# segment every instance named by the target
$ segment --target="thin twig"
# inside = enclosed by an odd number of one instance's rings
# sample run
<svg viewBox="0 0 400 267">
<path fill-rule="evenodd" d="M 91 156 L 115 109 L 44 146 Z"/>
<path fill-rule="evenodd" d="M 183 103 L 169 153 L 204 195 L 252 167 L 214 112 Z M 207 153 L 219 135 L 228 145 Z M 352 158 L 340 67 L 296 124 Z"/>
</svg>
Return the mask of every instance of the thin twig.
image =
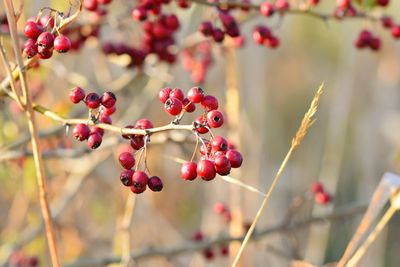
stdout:
<svg viewBox="0 0 400 267">
<path fill-rule="evenodd" d="M 252 223 L 251 226 L 247 232 L 245 237 L 238 252 L 232 265 L 233 267 L 237 266 L 241 256 L 250 238 L 254 231 L 256 225 L 258 221 L 270 198 L 270 197 L 276 186 L 292 154 L 299 145 L 307 133 L 309 128 L 314 122 L 313 118 L 317 110 L 319 99 L 322 93 L 323 84 L 319 88 L 312 101 L 309 109 L 305 115 L 301 123 L 300 127 L 296 133 L 295 137 L 292 139 L 291 146 L 282 163 L 266 194 L 266 195 L 257 213 L 255 218 Z"/>
</svg>

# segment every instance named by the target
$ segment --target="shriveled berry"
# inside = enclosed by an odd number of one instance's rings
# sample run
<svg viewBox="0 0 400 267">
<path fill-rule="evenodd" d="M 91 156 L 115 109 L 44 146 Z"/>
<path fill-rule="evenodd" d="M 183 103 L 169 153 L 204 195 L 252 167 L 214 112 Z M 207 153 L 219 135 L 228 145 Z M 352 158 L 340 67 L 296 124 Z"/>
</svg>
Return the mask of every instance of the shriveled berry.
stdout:
<svg viewBox="0 0 400 267">
<path fill-rule="evenodd" d="M 94 149 L 98 148 L 101 145 L 102 141 L 102 136 L 98 133 L 91 133 L 88 138 L 87 141 L 87 145 L 88 143 L 89 148 Z"/>
<path fill-rule="evenodd" d="M 185 162 L 181 167 L 181 177 L 185 180 L 194 180 L 197 176 L 197 164 L 194 162 Z"/>
<path fill-rule="evenodd" d="M 185 111 L 190 113 L 195 111 L 196 107 L 194 103 L 190 101 L 188 100 L 190 99 L 185 98 L 182 102 L 183 108 Z"/>
<path fill-rule="evenodd" d="M 212 38 L 213 38 L 215 42 L 219 43 L 223 42 L 225 35 L 225 34 L 221 29 L 217 28 L 213 30 L 212 34 Z"/>
<path fill-rule="evenodd" d="M 288 0 L 277 0 L 275 3 L 275 7 L 278 11 L 282 11 L 290 9 L 289 8 L 289 4 Z"/>
<path fill-rule="evenodd" d="M 154 127 L 152 122 L 149 119 L 145 118 L 141 118 L 143 119 L 139 119 L 135 124 L 135 128 L 140 129 L 149 129 Z"/>
<path fill-rule="evenodd" d="M 137 150 L 141 149 L 144 145 L 144 137 L 140 135 L 136 135 L 131 139 L 130 144 L 133 149 Z"/>
<path fill-rule="evenodd" d="M 91 109 L 95 109 L 99 107 L 100 103 L 100 98 L 98 94 L 96 93 L 90 93 L 86 96 L 85 100 L 86 106 Z"/>
<path fill-rule="evenodd" d="M 163 188 L 163 183 L 161 179 L 157 176 L 153 176 L 149 178 L 148 181 L 147 186 L 148 184 L 149 189 L 155 192 L 158 192 L 162 190 Z"/>
<path fill-rule="evenodd" d="M 76 104 L 83 100 L 85 97 L 85 91 L 80 87 L 75 87 L 70 91 L 69 96 L 69 97 L 72 103 Z"/>
<path fill-rule="evenodd" d="M 33 21 L 28 21 L 25 26 L 24 31 L 24 33 L 27 38 L 37 39 L 38 37 L 44 30 L 42 26 L 38 24 Z"/>
<path fill-rule="evenodd" d="M 132 179 L 132 181 L 133 183 L 131 187 L 131 191 L 134 193 L 139 194 L 145 191 L 148 181 L 148 177 L 146 173 L 142 171 L 137 171 L 133 174 Z"/>
<path fill-rule="evenodd" d="M 207 124 L 212 128 L 218 128 L 222 126 L 224 121 L 223 116 L 221 112 L 217 110 L 211 110 L 211 111 L 207 113 Z"/>
<path fill-rule="evenodd" d="M 218 101 L 214 96 L 210 95 L 206 95 L 201 102 L 202 107 L 207 111 L 215 110 L 218 109 Z"/>
<path fill-rule="evenodd" d="M 226 139 L 221 136 L 215 136 L 215 137 L 211 139 L 210 144 L 211 142 L 212 150 L 215 151 L 226 151 L 228 148 L 228 143 Z"/>
<path fill-rule="evenodd" d="M 132 177 L 134 173 L 134 171 L 132 170 L 123 170 L 120 174 L 120 181 L 121 181 L 123 185 L 128 186 L 132 186 L 133 184 Z"/>
<path fill-rule="evenodd" d="M 110 92 L 104 92 L 100 99 L 100 102 L 103 106 L 107 108 L 111 108 L 111 107 L 115 106 L 116 101 L 116 97 L 114 93 Z"/>
<path fill-rule="evenodd" d="M 187 94 L 187 98 L 192 102 L 195 103 L 199 103 L 203 100 L 204 96 L 204 92 L 202 88 L 198 87 L 194 87 L 190 89 Z"/>
<path fill-rule="evenodd" d="M 89 137 L 90 131 L 89 127 L 85 124 L 82 123 L 78 124 L 74 127 L 73 132 L 74 137 L 79 141 L 81 141 L 85 140 Z"/>
<path fill-rule="evenodd" d="M 393 20 L 392 18 L 388 16 L 385 16 L 381 18 L 382 25 L 385 29 L 386 28 L 390 29 L 394 24 Z"/>
<path fill-rule="evenodd" d="M 229 247 L 225 245 L 222 245 L 220 248 L 220 252 L 222 256 L 228 256 L 229 254 Z"/>
<path fill-rule="evenodd" d="M 216 172 L 220 175 L 224 176 L 229 174 L 231 170 L 231 166 L 230 162 L 226 156 L 224 155 L 220 155 L 216 157 L 215 156 L 214 163 Z"/>
<path fill-rule="evenodd" d="M 69 51 L 71 47 L 71 42 L 69 38 L 63 35 L 58 35 L 54 40 L 54 48 L 57 52 L 61 53 L 65 53 Z"/>
<path fill-rule="evenodd" d="M 204 180 L 208 181 L 214 179 L 216 175 L 216 170 L 215 172 L 214 164 L 212 161 L 205 159 L 201 160 L 200 160 L 197 165 L 197 174 Z"/>
<path fill-rule="evenodd" d="M 172 88 L 168 87 L 166 88 L 165 88 L 160 91 L 158 96 L 160 101 L 164 104 L 169 98 L 169 96 L 172 90 Z"/>
<path fill-rule="evenodd" d="M 182 109 L 182 103 L 179 99 L 175 98 L 170 98 L 165 102 L 164 107 L 164 109 L 170 114 L 175 116 L 181 113 Z"/>
<path fill-rule="evenodd" d="M 280 42 L 278 38 L 274 36 L 270 36 L 272 37 L 265 39 L 263 43 L 266 47 L 271 48 L 277 48 L 279 46 Z"/>
<path fill-rule="evenodd" d="M 170 93 L 169 97 L 171 98 L 175 98 L 181 100 L 179 101 L 183 101 L 184 97 L 185 97 L 183 91 L 179 88 L 174 88 Z"/>
<path fill-rule="evenodd" d="M 226 153 L 226 157 L 227 157 L 230 163 L 232 168 L 238 168 L 242 165 L 243 159 L 241 153 L 236 150 L 228 150 Z"/>
<path fill-rule="evenodd" d="M 44 32 L 40 34 L 37 39 L 37 42 L 39 46 L 43 46 L 47 48 L 52 48 L 54 44 L 54 35 L 52 33 L 48 32 Z"/>
<path fill-rule="evenodd" d="M 134 137 L 134 135 L 124 134 L 122 134 L 122 137 L 125 139 L 130 139 Z M 134 125 L 128 125 L 123 128 L 129 129 L 133 129 L 135 128 Z"/>
<path fill-rule="evenodd" d="M 133 167 L 135 164 L 135 159 L 132 153 L 126 152 L 124 152 L 119 155 L 119 161 L 122 167 L 128 170 L 133 168 Z"/>
</svg>

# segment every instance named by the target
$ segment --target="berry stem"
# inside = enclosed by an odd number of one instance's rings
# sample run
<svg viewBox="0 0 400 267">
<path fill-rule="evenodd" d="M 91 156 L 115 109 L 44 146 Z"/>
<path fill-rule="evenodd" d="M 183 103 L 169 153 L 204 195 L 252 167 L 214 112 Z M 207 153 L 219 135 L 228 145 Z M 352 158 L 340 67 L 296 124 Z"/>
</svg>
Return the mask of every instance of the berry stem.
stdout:
<svg viewBox="0 0 400 267">
<path fill-rule="evenodd" d="M 42 156 L 42 151 L 40 146 L 37 127 L 34 110 L 32 104 L 32 97 L 28 85 L 26 74 L 26 69 L 19 50 L 19 39 L 17 31 L 17 27 L 15 17 L 15 13 L 12 2 L 9 0 L 4 0 L 9 27 L 13 44 L 14 51 L 17 61 L 19 77 L 23 94 L 26 98 L 26 115 L 28 119 L 28 125 L 31 137 L 31 142 L 36 174 L 39 190 L 40 207 L 46 228 L 46 234 L 52 265 L 54 267 L 61 267 L 58 255 L 52 217 L 47 196 L 47 181 Z M 7 78 L 11 81 L 14 77 L 10 76 Z"/>
</svg>

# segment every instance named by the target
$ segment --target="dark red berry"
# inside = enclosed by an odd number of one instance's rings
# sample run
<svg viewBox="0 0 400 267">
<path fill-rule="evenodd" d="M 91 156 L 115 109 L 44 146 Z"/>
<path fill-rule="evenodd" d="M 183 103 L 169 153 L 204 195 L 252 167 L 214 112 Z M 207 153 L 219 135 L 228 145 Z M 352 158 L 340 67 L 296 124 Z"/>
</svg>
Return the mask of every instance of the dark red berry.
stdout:
<svg viewBox="0 0 400 267">
<path fill-rule="evenodd" d="M 25 26 L 24 31 L 25 36 L 28 38 L 37 39 L 38 37 L 44 30 L 42 26 L 32 21 L 28 21 Z"/>
<path fill-rule="evenodd" d="M 131 187 L 132 192 L 138 194 L 139 194 L 145 191 L 148 181 L 148 177 L 146 173 L 142 171 L 137 171 L 133 174 L 132 179 L 132 181 L 133 183 Z"/>
<path fill-rule="evenodd" d="M 192 236 L 192 240 L 196 242 L 199 242 L 204 240 L 204 235 L 201 231 L 197 231 L 195 232 L 194 232 Z"/>
<path fill-rule="evenodd" d="M 170 114 L 175 116 L 180 114 L 182 110 L 182 103 L 179 99 L 175 98 L 170 98 L 165 102 L 164 107 L 164 109 Z"/>
<path fill-rule="evenodd" d="M 159 100 L 164 104 L 169 98 L 169 96 L 172 90 L 172 89 L 168 87 L 166 88 L 165 88 L 160 91 L 158 97 L 159 95 Z"/>
<path fill-rule="evenodd" d="M 38 46 L 38 54 L 37 54 L 40 59 L 47 59 L 51 58 L 52 54 L 53 56 L 53 52 L 52 48 L 48 48 L 43 46 Z"/>
<path fill-rule="evenodd" d="M 138 150 L 142 148 L 143 146 L 144 148 L 144 137 L 140 135 L 136 135 L 131 139 L 130 144 L 133 149 Z"/>
<path fill-rule="evenodd" d="M 90 93 L 86 96 L 85 100 L 86 106 L 91 109 L 95 109 L 99 107 L 100 103 L 100 98 L 98 94 L 96 93 Z"/>
<path fill-rule="evenodd" d="M 197 176 L 197 164 L 194 162 L 187 162 L 183 164 L 181 168 L 181 177 L 185 180 L 194 180 Z"/>
<path fill-rule="evenodd" d="M 79 141 L 81 141 L 85 140 L 89 137 L 90 131 L 89 127 L 85 124 L 79 123 L 81 124 L 78 124 L 74 127 L 73 132 L 74 137 Z"/>
<path fill-rule="evenodd" d="M 216 203 L 215 202 L 214 208 L 214 212 L 218 214 L 222 214 L 227 211 L 227 208 L 225 204 L 220 202 Z"/>
<path fill-rule="evenodd" d="M 121 181 L 123 185 L 128 186 L 132 186 L 133 184 L 132 178 L 134 173 L 134 171 L 132 170 L 123 170 L 120 174 L 120 181 Z"/>
<path fill-rule="evenodd" d="M 221 112 L 217 110 L 211 110 L 211 111 L 207 113 L 207 124 L 212 128 L 218 128 L 222 126 L 224 121 L 223 116 Z"/>
<path fill-rule="evenodd" d="M 400 25 L 394 25 L 393 27 L 392 25 L 391 32 L 392 36 L 397 39 L 398 38 L 400 38 Z"/>
<path fill-rule="evenodd" d="M 84 8 L 90 11 L 96 11 L 98 4 L 97 0 L 84 0 L 83 3 Z"/>
<path fill-rule="evenodd" d="M 220 175 L 224 176 L 229 174 L 231 170 L 231 166 L 230 162 L 226 156 L 224 155 L 220 155 L 216 157 L 215 156 L 214 163 L 216 172 Z"/>
<path fill-rule="evenodd" d="M 190 101 L 188 100 L 190 99 L 185 98 L 182 102 L 183 108 L 185 111 L 190 113 L 195 111 L 196 107 L 194 103 Z"/>
<path fill-rule="evenodd" d="M 201 102 L 202 107 L 207 111 L 215 110 L 218 109 L 218 101 L 214 96 L 210 95 L 206 95 Z"/>
<path fill-rule="evenodd" d="M 389 4 L 389 0 L 376 0 L 377 5 L 382 6 L 387 6 Z"/>
<path fill-rule="evenodd" d="M 169 28 L 173 30 L 177 30 L 180 26 L 179 20 L 178 19 L 176 15 L 175 14 L 171 14 L 166 17 L 165 22 L 168 28 Z"/>
<path fill-rule="evenodd" d="M 102 107 L 101 112 L 109 116 L 113 115 L 115 113 L 116 109 L 116 107 L 114 106 L 110 108 L 103 108 Z"/>
<path fill-rule="evenodd" d="M 139 119 L 135 124 L 135 128 L 140 129 L 150 129 L 154 127 L 152 122 L 149 119 L 145 118 L 141 118 L 143 119 Z"/>
<path fill-rule="evenodd" d="M 215 172 L 214 164 L 212 161 L 205 159 L 202 160 L 201 159 L 197 165 L 197 174 L 204 180 L 208 181 L 214 179 L 216 175 L 216 170 Z"/>
<path fill-rule="evenodd" d="M 183 101 L 184 97 L 185 97 L 183 91 L 179 88 L 174 88 L 170 93 L 169 97 L 171 98 L 175 98 L 181 100 L 179 101 Z"/>
<path fill-rule="evenodd" d="M 280 42 L 278 38 L 274 36 L 271 36 L 271 37 L 264 40 L 264 45 L 269 48 L 277 48 L 279 46 Z"/>
<path fill-rule="evenodd" d="M 111 108 L 115 106 L 116 101 L 116 97 L 114 93 L 110 92 L 104 92 L 100 99 L 100 103 L 105 107 L 107 108 Z"/>
<path fill-rule="evenodd" d="M 101 128 L 97 126 L 95 126 L 91 128 L 90 133 L 90 134 L 95 133 L 97 133 L 101 135 L 102 137 L 104 134 L 104 129 Z"/>
<path fill-rule="evenodd" d="M 226 139 L 225 139 L 221 136 L 215 136 L 215 137 L 211 139 L 210 144 L 211 142 L 212 150 L 215 151 L 226 151 L 228 148 L 228 143 Z"/>
<path fill-rule="evenodd" d="M 212 22 L 208 21 L 203 21 L 199 26 L 198 30 L 205 36 L 211 36 L 213 34 L 213 30 L 214 28 Z"/>
<path fill-rule="evenodd" d="M 135 164 L 135 159 L 132 153 L 126 152 L 124 152 L 119 155 L 119 161 L 122 167 L 128 170 L 133 168 L 133 167 Z"/>
<path fill-rule="evenodd" d="M 148 184 L 149 189 L 155 192 L 158 192 L 162 190 L 163 188 L 163 184 L 161 179 L 157 176 L 153 176 L 149 178 L 148 181 L 147 186 Z"/>
<path fill-rule="evenodd" d="M 262 15 L 268 17 L 272 15 L 273 15 L 274 11 L 274 9 L 273 5 L 269 2 L 266 1 L 266 2 L 261 3 L 260 7 L 260 11 Z"/>
<path fill-rule="evenodd" d="M 94 149 L 98 148 L 101 145 L 102 141 L 102 137 L 99 133 L 95 132 L 90 134 L 87 140 L 87 145 L 88 143 L 89 148 Z"/>
<path fill-rule="evenodd" d="M 28 58 L 31 58 L 35 56 L 38 52 L 37 46 L 35 45 L 26 45 L 23 50 L 24 55 Z"/>
<path fill-rule="evenodd" d="M 200 103 L 204 98 L 204 92 L 202 88 L 198 87 L 192 87 L 188 92 L 187 97 L 191 102 L 196 103 Z"/>
<path fill-rule="evenodd" d="M 48 32 L 44 32 L 40 34 L 37 39 L 37 43 L 39 46 L 43 46 L 47 48 L 52 48 L 54 44 L 54 35 L 52 33 Z"/>
<path fill-rule="evenodd" d="M 54 41 L 54 48 L 57 52 L 61 53 L 65 53 L 69 51 L 71 47 L 71 42 L 69 38 L 63 35 L 60 35 L 56 37 Z"/>
<path fill-rule="evenodd" d="M 228 150 L 226 153 L 226 157 L 227 157 L 230 163 L 232 168 L 238 168 L 242 165 L 243 159 L 241 153 L 236 150 Z"/>
<path fill-rule="evenodd" d="M 211 248 L 207 248 L 203 250 L 203 255 L 206 260 L 210 260 L 214 259 L 215 255 L 212 249 Z"/>
<path fill-rule="evenodd" d="M 265 26 L 259 25 L 254 28 L 252 36 L 253 36 L 253 40 L 258 44 L 260 45 L 264 43 L 264 40 L 271 37 L 271 32 L 269 28 Z"/>
<path fill-rule="evenodd" d="M 69 97 L 72 103 L 76 104 L 83 100 L 85 97 L 85 92 L 82 88 L 78 87 L 74 87 L 71 91 L 70 90 Z"/>
</svg>

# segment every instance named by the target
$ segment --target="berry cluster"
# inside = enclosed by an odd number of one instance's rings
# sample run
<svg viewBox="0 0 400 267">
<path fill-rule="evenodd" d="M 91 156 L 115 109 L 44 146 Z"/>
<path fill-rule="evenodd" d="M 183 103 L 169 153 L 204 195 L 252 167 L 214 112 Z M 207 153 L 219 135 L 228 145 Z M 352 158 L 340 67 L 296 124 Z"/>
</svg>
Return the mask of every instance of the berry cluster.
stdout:
<svg viewBox="0 0 400 267">
<path fill-rule="evenodd" d="M 199 27 L 199 30 L 204 36 L 209 37 L 210 35 L 215 42 L 220 43 L 224 41 L 225 35 L 227 35 L 234 38 L 240 36 L 240 31 L 238 25 L 238 24 L 233 16 L 226 11 L 219 10 L 219 20 L 222 26 L 222 29 L 213 25 L 211 21 L 205 21 L 201 23 Z"/>
<path fill-rule="evenodd" d="M 331 195 L 327 192 L 325 190 L 322 184 L 318 182 L 314 182 L 311 186 L 310 189 L 311 191 L 314 195 L 314 199 L 316 203 L 323 205 L 329 204 L 332 200 L 332 199 Z"/>
<path fill-rule="evenodd" d="M 11 255 L 9 261 L 10 266 L 17 267 L 34 267 L 39 266 L 39 260 L 37 256 L 30 256 L 20 250 L 16 250 L 18 251 L 14 251 Z"/>
<path fill-rule="evenodd" d="M 257 25 L 253 30 L 253 39 L 257 45 L 263 45 L 269 48 L 275 48 L 279 46 L 280 42 L 278 38 L 274 35 L 268 27 L 261 25 Z"/>
<path fill-rule="evenodd" d="M 203 257 L 207 260 L 212 260 L 215 258 L 216 254 L 212 247 L 207 247 L 209 248 L 205 248 L 202 252 Z M 192 240 L 195 242 L 202 242 L 205 238 L 204 234 L 200 231 L 196 231 L 192 236 Z M 229 254 L 229 249 L 228 245 L 224 244 L 220 244 L 219 247 L 219 254 L 224 257 L 228 256 Z"/>
<path fill-rule="evenodd" d="M 25 23 L 24 32 L 25 36 L 28 38 L 24 45 L 23 53 L 28 59 L 38 54 L 38 57 L 42 59 L 46 59 L 50 58 L 53 54 L 53 49 L 60 53 L 68 52 L 71 47 L 71 42 L 67 36 L 59 34 L 57 30 L 57 16 L 52 17 L 52 11 L 49 15 L 45 15 L 34 18 L 32 18 Z"/>
<path fill-rule="evenodd" d="M 112 124 L 111 116 L 115 111 L 116 96 L 111 92 L 105 92 L 101 97 L 96 93 L 93 92 L 86 95 L 84 90 L 79 87 L 75 87 L 70 91 L 69 96 L 72 103 L 76 104 L 82 101 L 85 103 L 89 110 L 90 114 L 90 118 L 94 123 L 99 122 L 107 124 Z M 80 123 L 75 126 L 73 130 L 73 134 L 75 138 L 79 141 L 87 140 L 88 148 L 94 149 L 98 148 L 101 144 L 104 133 L 104 130 L 96 126 L 90 127 L 86 124 Z"/>
<path fill-rule="evenodd" d="M 373 50 L 379 50 L 381 43 L 380 39 L 372 34 L 371 32 L 367 30 L 362 30 L 364 31 L 361 31 L 355 43 L 355 46 L 360 49 L 367 47 L 368 47 Z"/>
<path fill-rule="evenodd" d="M 202 42 L 197 45 L 191 48 L 187 48 L 181 51 L 183 68 L 191 73 L 191 78 L 194 83 L 204 83 L 206 75 L 209 69 L 213 62 L 213 59 L 211 53 L 211 44 L 208 42 Z"/>
</svg>

